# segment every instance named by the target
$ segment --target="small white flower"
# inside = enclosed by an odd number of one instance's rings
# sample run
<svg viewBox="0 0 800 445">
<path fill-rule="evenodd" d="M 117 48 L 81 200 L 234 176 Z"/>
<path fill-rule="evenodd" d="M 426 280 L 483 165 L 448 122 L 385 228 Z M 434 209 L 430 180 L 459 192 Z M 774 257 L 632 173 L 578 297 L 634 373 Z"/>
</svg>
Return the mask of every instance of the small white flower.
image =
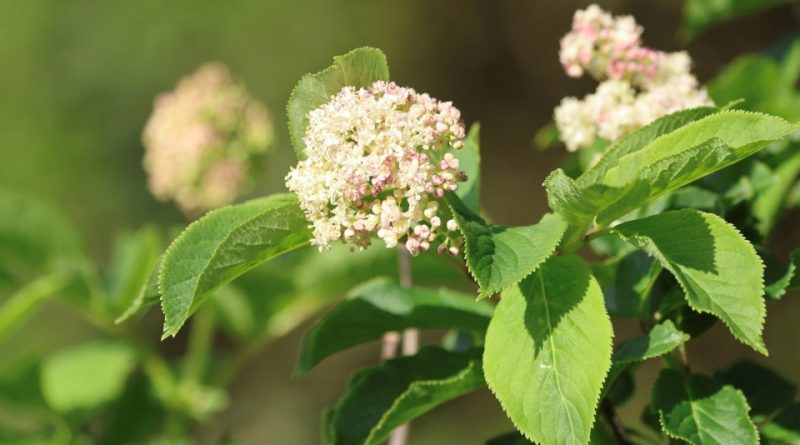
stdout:
<svg viewBox="0 0 800 445">
<path fill-rule="evenodd" d="M 600 82 L 597 90 L 581 99 L 566 97 L 554 111 L 554 119 L 562 140 L 570 151 L 592 145 L 596 137 L 612 141 L 665 115 L 682 109 L 714 104 L 691 72 L 691 60 L 686 52 L 664 53 L 643 46 L 641 40 L 642 29 L 631 16 L 613 17 L 594 4 L 575 13 L 572 29 L 561 41 L 560 59 L 567 75 L 580 78 L 586 71 Z"/>
<path fill-rule="evenodd" d="M 331 227 L 344 231 L 344 241 L 361 250 L 369 245 L 373 234 L 383 240 L 387 247 L 393 247 L 402 241 L 412 255 L 429 249 L 431 242 L 438 239 L 441 222 L 438 200 L 446 191 L 454 191 L 465 176 L 458 170 L 459 162 L 447 149 L 462 147 L 465 132 L 459 111 L 449 102 L 440 102 L 427 95 L 380 80 L 364 90 L 346 86 L 327 103 L 308 113 L 309 123 L 304 139 L 306 159 L 293 168 L 286 177 L 287 187 L 296 194 L 314 232 L 313 244 L 325 249 L 340 236 Z"/>
</svg>

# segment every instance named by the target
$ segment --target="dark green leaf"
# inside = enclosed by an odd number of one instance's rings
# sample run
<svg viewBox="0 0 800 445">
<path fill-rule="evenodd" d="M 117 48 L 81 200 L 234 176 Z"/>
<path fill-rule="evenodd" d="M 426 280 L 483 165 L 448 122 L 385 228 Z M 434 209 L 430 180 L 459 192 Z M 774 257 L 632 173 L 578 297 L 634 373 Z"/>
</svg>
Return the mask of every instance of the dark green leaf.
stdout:
<svg viewBox="0 0 800 445">
<path fill-rule="evenodd" d="M 659 265 L 645 253 L 640 251 L 634 251 L 619 258 L 610 260 L 600 264 L 592 264 L 592 270 L 603 290 L 607 310 L 613 316 L 625 318 L 635 318 L 640 317 L 646 308 L 649 292 L 652 288 L 661 270 Z"/>
<path fill-rule="evenodd" d="M 793 0 L 726 0 L 722 1 L 716 0 L 687 0 L 684 4 L 684 12 L 683 25 L 681 31 L 684 36 L 688 38 L 693 38 L 708 27 L 732 18 L 756 13 L 761 11 L 781 4 L 788 3 Z"/>
<path fill-rule="evenodd" d="M 257 265 L 277 256 L 307 245 L 310 238 L 310 230 L 294 195 L 281 194 L 254 200 L 241 204 L 215 210 L 193 223 L 174 241 L 165 254 L 160 268 L 159 283 L 163 311 L 165 315 L 164 337 L 174 336 L 186 320 L 206 299 L 210 292 L 231 281 Z"/>
<path fill-rule="evenodd" d="M 771 441 L 782 443 L 793 444 L 800 443 L 800 403 L 795 403 L 779 413 L 778 415 L 761 428 L 762 435 Z"/>
<path fill-rule="evenodd" d="M 461 329 L 481 333 L 487 328 L 492 312 L 492 306 L 475 300 L 469 295 L 445 289 L 435 290 L 420 288 L 404 288 L 392 280 L 379 278 L 353 289 L 346 300 L 339 304 L 316 324 L 304 338 L 296 373 L 301 376 L 325 358 L 337 352 L 368 341 L 380 338 L 386 333 L 410 328 L 429 329 Z"/>
<path fill-rule="evenodd" d="M 334 57 L 334 63 L 324 70 L 314 74 L 308 74 L 302 77 L 291 93 L 287 106 L 288 124 L 291 141 L 298 159 L 305 159 L 305 147 L 304 138 L 308 121 L 308 113 L 326 103 L 343 88 L 347 86 L 358 88 L 364 88 L 379 80 L 389 81 L 389 70 L 385 55 L 377 48 L 363 47 L 351 51 L 343 55 Z"/>
<path fill-rule="evenodd" d="M 24 360 L 16 363 L 3 362 L 3 368 L 0 372 L 0 400 L 5 404 L 9 404 L 15 406 L 39 408 L 46 407 L 46 404 L 40 390 L 40 371 L 41 365 L 40 360 Z"/>
<path fill-rule="evenodd" d="M 716 373 L 715 378 L 721 382 L 735 387 L 743 392 L 752 410 L 751 413 L 754 418 L 768 416 L 791 403 L 797 391 L 796 385 L 771 369 L 749 360 L 740 360 L 725 370 Z"/>
<path fill-rule="evenodd" d="M 448 200 L 452 207 L 460 229 L 465 238 L 465 255 L 468 269 L 480 287 L 479 296 L 484 297 L 492 295 L 514 285 L 536 270 L 556 249 L 566 229 L 566 225 L 562 218 L 553 214 L 545 214 L 537 225 L 518 227 L 506 227 L 487 223 L 480 217 L 469 210 L 453 195 L 449 195 Z"/>
<path fill-rule="evenodd" d="M 613 229 L 615 233 L 656 258 L 666 269 L 670 270 L 684 290 L 689 305 L 697 311 L 711 313 L 727 324 L 735 337 L 762 353 L 766 354 L 766 348 L 761 337 L 765 316 L 763 275 L 764 268 L 752 245 L 732 226 L 716 215 L 685 209 L 666 213 L 621 224 Z"/>
<path fill-rule="evenodd" d="M 610 391 L 619 376 L 632 364 L 667 354 L 680 346 L 690 339 L 689 335 L 677 329 L 670 319 L 656 325 L 644 336 L 627 341 L 620 346 L 612 357 L 612 366 L 606 379 L 604 391 Z"/>
<path fill-rule="evenodd" d="M 730 386 L 724 386 L 710 378 L 699 375 L 683 376 L 680 372 L 670 369 L 663 369 L 654 386 L 652 404 L 653 409 L 659 413 L 660 421 L 665 432 L 671 437 L 684 440 L 695 445 L 750 445 L 758 443 L 758 434 L 754 425 L 748 415 L 749 408 L 743 394 L 738 390 Z"/>
<path fill-rule="evenodd" d="M 586 264 L 577 256 L 558 256 L 548 260 L 531 276 L 504 292 L 489 327 L 485 341 L 484 368 L 487 383 L 516 427 L 526 436 L 540 443 L 588 443 L 604 379 L 611 363 L 612 326 L 604 308 L 602 292 Z"/>
<path fill-rule="evenodd" d="M 384 362 L 377 366 L 360 371 L 350 380 L 346 393 L 335 407 L 328 412 L 325 421 L 326 445 L 377 445 L 384 442 L 393 429 L 427 412 L 441 404 L 482 387 L 484 383 L 477 351 L 469 353 L 453 353 L 434 347 L 425 347 L 413 356 L 403 357 Z"/>
<path fill-rule="evenodd" d="M 491 439 L 486 442 L 485 445 L 532 445 L 533 443 L 527 439 L 518 432 L 510 432 L 497 437 Z"/>
<path fill-rule="evenodd" d="M 760 252 L 761 256 L 764 261 L 766 267 L 765 272 L 765 295 L 771 300 L 779 300 L 788 290 L 800 287 L 800 249 L 796 249 L 790 255 L 788 265 L 779 264 L 781 263 L 766 252 Z"/>
<path fill-rule="evenodd" d="M 619 406 L 627 402 L 632 397 L 635 390 L 635 381 L 630 367 L 626 367 L 614 377 L 613 382 L 610 378 L 614 372 L 614 365 L 612 365 L 612 370 L 607 378 L 606 385 L 609 389 L 605 391 L 604 397 L 614 406 Z"/>
</svg>

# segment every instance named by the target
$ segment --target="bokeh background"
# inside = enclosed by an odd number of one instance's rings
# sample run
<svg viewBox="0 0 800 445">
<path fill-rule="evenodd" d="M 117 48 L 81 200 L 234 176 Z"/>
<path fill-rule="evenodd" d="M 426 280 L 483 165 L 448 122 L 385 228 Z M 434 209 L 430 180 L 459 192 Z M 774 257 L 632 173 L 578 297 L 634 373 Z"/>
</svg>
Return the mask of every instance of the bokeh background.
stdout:
<svg viewBox="0 0 800 445">
<path fill-rule="evenodd" d="M 283 111 L 291 88 L 301 75 L 328 65 L 332 56 L 362 45 L 378 46 L 388 54 L 393 80 L 456 103 L 468 123 L 482 122 L 483 205 L 494 220 L 508 224 L 534 223 L 546 208 L 541 181 L 567 155 L 562 150 L 536 151 L 531 142 L 537 129 L 549 120 L 554 106 L 566 95 L 583 95 L 593 85 L 565 77 L 558 63 L 558 40 L 569 28 L 572 12 L 589 2 L 538 0 L 347 0 L 245 0 L 213 1 L 0 0 L 0 187 L 29 192 L 57 206 L 76 222 L 100 262 L 107 260 L 113 233 L 154 222 L 167 227 L 184 219 L 172 205 L 157 202 L 146 190 L 140 134 L 157 94 L 171 89 L 178 78 L 210 59 L 224 62 L 272 109 L 278 130 L 277 150 L 265 166 L 255 195 L 282 190 L 284 175 L 293 161 Z M 378 345 L 366 345 L 331 359 L 299 382 L 290 378 L 304 326 L 261 350 L 232 384 L 230 406 L 196 434 L 199 443 L 213 443 L 227 431 L 245 444 L 318 444 L 322 408 L 336 401 L 351 371 L 376 359 Z M 685 46 L 676 37 L 681 17 L 680 0 L 598 1 L 613 12 L 634 14 L 645 29 L 646 44 L 664 50 L 688 49 L 695 60 L 697 77 L 706 82 L 738 54 L 770 50 L 798 33 L 798 13 L 789 6 L 715 27 Z M 414 424 L 410 444 L 473 444 L 512 428 L 489 392 L 483 391 L 437 409 Z M 14 337 L 0 344 L 0 364 L 19 355 L 53 350 L 97 334 L 66 305 L 49 305 Z M 800 380 L 799 300 L 795 295 L 769 306 L 766 340 L 772 365 L 793 380 Z M 751 352 L 718 326 L 689 345 L 689 357 L 698 371 L 709 371 Z M 794 211 L 781 222 L 773 243 L 782 254 L 800 245 L 800 214 Z M 620 411 L 624 420 L 635 422 L 646 399 L 636 398 Z M 655 376 L 653 363 L 640 371 L 637 382 L 646 395 Z M 623 339 L 629 327 L 619 325 L 619 337 Z M 159 322 L 151 323 L 154 337 L 158 336 Z"/>
</svg>

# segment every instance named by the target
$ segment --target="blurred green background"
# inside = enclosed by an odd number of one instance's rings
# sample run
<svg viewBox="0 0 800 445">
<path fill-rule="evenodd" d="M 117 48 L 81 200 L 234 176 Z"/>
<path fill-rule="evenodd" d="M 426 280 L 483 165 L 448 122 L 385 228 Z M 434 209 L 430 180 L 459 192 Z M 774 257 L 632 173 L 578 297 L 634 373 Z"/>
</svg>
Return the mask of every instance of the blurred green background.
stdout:
<svg viewBox="0 0 800 445">
<path fill-rule="evenodd" d="M 589 2 L 512 0 L 408 0 L 404 1 L 248 0 L 212 1 L 0 0 L 0 154 L 0 187 L 27 192 L 56 205 L 78 224 L 98 261 L 106 261 L 113 234 L 152 222 L 166 226 L 184 221 L 174 206 L 157 202 L 146 190 L 140 134 L 157 94 L 172 89 L 177 79 L 209 60 L 225 62 L 272 111 L 278 128 L 277 150 L 265 166 L 256 194 L 283 190 L 283 177 L 293 161 L 283 110 L 291 88 L 302 74 L 327 66 L 332 56 L 362 45 L 378 46 L 388 54 L 393 80 L 457 104 L 468 123 L 482 122 L 483 205 L 496 221 L 511 224 L 532 223 L 546 210 L 542 179 L 567 156 L 562 150 L 537 152 L 530 143 L 537 129 L 549 120 L 553 107 L 565 95 L 583 95 L 593 84 L 566 78 L 558 64 L 558 39 L 569 29 L 572 12 Z M 378 345 L 365 346 L 333 358 L 299 382 L 289 378 L 304 327 L 263 349 L 234 381 L 229 408 L 198 432 L 199 443 L 212 443 L 228 432 L 245 444 L 318 444 L 321 411 L 337 399 L 350 372 L 376 359 Z M 688 45 L 701 81 L 708 81 L 739 53 L 768 50 L 798 32 L 797 13 L 787 6 L 715 27 Z M 475 444 L 512 427 L 488 392 L 484 391 L 440 408 L 414 424 L 410 444 Z M 0 344 L 0 363 L 56 349 L 96 334 L 65 304 L 51 304 L 15 336 Z M 766 336 L 772 365 L 794 380 L 800 380 L 799 328 L 800 299 L 794 297 L 769 306 Z M 616 14 L 631 13 L 645 28 L 645 43 L 666 51 L 682 48 L 675 34 L 680 22 L 681 1 L 599 1 Z M 690 357 L 698 371 L 708 371 L 751 352 L 718 326 L 688 346 Z M 783 254 L 800 244 L 800 213 L 794 211 L 783 220 L 772 243 Z M 645 399 L 639 397 L 620 411 L 625 420 L 637 420 Z M 640 371 L 639 382 L 645 395 L 654 377 L 652 363 Z M 157 339 L 161 322 L 155 314 L 145 324 Z M 180 349 L 181 339 L 167 341 L 162 347 Z M 623 339 L 630 326 L 619 325 L 619 337 Z"/>
</svg>

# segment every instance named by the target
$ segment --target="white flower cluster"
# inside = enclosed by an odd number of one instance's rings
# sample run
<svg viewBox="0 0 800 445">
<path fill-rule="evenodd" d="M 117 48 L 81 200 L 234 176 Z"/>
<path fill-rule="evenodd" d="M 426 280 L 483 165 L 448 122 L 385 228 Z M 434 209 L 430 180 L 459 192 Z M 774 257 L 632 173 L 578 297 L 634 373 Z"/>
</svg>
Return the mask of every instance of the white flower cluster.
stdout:
<svg viewBox="0 0 800 445">
<path fill-rule="evenodd" d="M 587 73 L 600 82 L 596 92 L 581 99 L 565 97 L 555 111 L 555 122 L 562 140 L 570 151 L 591 145 L 597 136 L 612 141 L 662 116 L 682 109 L 714 104 L 691 73 L 691 60 L 686 52 L 664 53 L 643 46 L 641 40 L 642 29 L 631 16 L 613 17 L 594 4 L 575 13 L 571 31 L 561 39 L 560 61 L 569 77 L 579 77 Z"/>
<path fill-rule="evenodd" d="M 157 97 L 154 110 L 144 130 L 143 141 L 145 148 L 144 166 L 149 176 L 148 183 L 151 191 L 159 200 L 174 200 L 185 213 L 193 215 L 233 202 L 249 185 L 252 168 L 257 156 L 266 150 L 273 137 L 273 128 L 269 112 L 263 104 L 250 97 L 244 86 L 236 80 L 225 66 L 219 63 L 209 63 L 201 67 L 194 73 L 180 80 L 175 90 Z"/>
<path fill-rule="evenodd" d="M 339 239 L 361 250 L 369 245 L 373 235 L 377 235 L 390 248 L 405 240 L 405 246 L 413 255 L 426 250 L 440 240 L 439 250 L 457 254 L 456 223 L 451 220 L 443 224 L 440 215 L 440 201 L 446 191 L 456 191 L 458 182 L 467 179 L 459 169 L 459 161 L 446 149 L 462 147 L 465 132 L 459 111 L 449 102 L 441 102 L 429 96 L 395 84 L 379 81 L 364 90 L 346 86 L 327 103 L 308 113 L 309 122 L 304 139 L 306 159 L 290 170 L 286 178 L 287 187 L 296 194 L 314 233 L 313 243 L 322 249 Z"/>
</svg>

